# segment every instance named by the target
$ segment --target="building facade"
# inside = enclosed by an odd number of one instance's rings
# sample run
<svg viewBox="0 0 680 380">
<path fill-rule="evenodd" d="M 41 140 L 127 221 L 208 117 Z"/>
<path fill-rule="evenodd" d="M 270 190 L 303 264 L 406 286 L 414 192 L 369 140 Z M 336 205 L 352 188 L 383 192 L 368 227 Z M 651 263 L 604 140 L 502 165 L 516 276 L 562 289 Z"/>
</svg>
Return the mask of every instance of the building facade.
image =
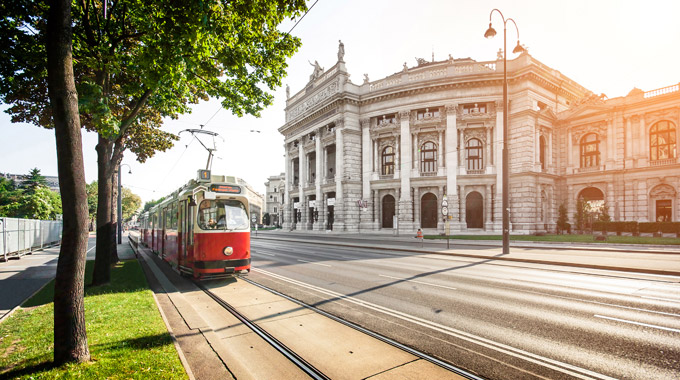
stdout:
<svg viewBox="0 0 680 380">
<path fill-rule="evenodd" d="M 503 59 L 481 63 L 469 58 L 430 62 L 418 58 L 416 67 L 403 66 L 402 71 L 373 82 L 365 75 L 362 85 L 350 82 L 340 46 L 337 63 L 326 71 L 316 63 L 308 84 L 287 100 L 285 124 L 278 130 L 285 137 L 286 163 L 284 178 L 283 228 L 300 230 L 371 231 L 384 230 L 410 232 L 422 227 L 427 233 L 444 232 L 446 218 L 452 231 L 500 233 L 501 229 L 502 181 L 501 153 L 503 130 Z M 680 165 L 676 162 L 680 99 L 677 85 L 651 92 L 634 91 L 626 97 L 608 100 L 595 94 L 526 53 L 508 62 L 510 222 L 513 233 L 529 233 L 554 230 L 559 204 L 566 204 L 571 219 L 578 197 L 608 205 L 615 220 L 657 220 L 658 215 L 679 221 L 678 198 Z M 442 216 L 442 204 L 448 204 L 448 216 Z"/>
<path fill-rule="evenodd" d="M 272 226 L 277 226 L 281 225 L 283 210 L 282 206 L 283 204 L 283 197 L 285 193 L 285 172 L 278 175 L 269 177 L 265 183 L 265 211 L 269 216 L 269 218 L 267 225 Z"/>
</svg>

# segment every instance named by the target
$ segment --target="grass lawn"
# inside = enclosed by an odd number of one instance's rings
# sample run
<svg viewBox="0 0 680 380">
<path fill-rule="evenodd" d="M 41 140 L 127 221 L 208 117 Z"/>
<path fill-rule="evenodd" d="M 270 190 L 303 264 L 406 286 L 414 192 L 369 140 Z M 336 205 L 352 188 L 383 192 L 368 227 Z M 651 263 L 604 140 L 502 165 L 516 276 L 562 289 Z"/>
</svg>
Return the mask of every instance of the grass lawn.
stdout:
<svg viewBox="0 0 680 380">
<path fill-rule="evenodd" d="M 112 268 L 110 285 L 95 287 L 86 287 L 85 308 L 88 343 L 92 360 L 88 363 L 67 365 L 55 368 L 52 363 L 53 357 L 53 300 L 54 280 L 49 284 L 0 325 L 0 378 L 39 379 L 188 379 L 186 374 L 149 289 L 138 261 L 124 261 Z M 93 261 L 87 261 L 86 284 L 91 277 Z"/>
<path fill-rule="evenodd" d="M 565 235 L 546 235 L 542 236 L 526 235 L 510 235 L 510 241 L 526 241 L 549 242 L 601 243 L 608 244 L 633 244 L 656 245 L 680 245 L 680 238 L 664 237 L 607 236 L 607 241 L 598 241 L 591 235 L 563 234 Z M 449 239 L 470 240 L 502 240 L 502 235 L 450 235 Z M 446 239 L 446 236 L 440 235 L 425 235 L 424 239 Z"/>
</svg>

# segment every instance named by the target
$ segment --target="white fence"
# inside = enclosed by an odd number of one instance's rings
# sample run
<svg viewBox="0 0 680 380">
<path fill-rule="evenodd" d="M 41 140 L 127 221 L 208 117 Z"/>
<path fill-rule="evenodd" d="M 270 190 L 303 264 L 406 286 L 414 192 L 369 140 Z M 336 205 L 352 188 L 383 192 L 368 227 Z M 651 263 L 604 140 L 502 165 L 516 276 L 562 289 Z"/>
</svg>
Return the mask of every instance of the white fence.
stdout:
<svg viewBox="0 0 680 380">
<path fill-rule="evenodd" d="M 9 258 L 23 255 L 31 252 L 35 249 L 39 249 L 49 245 L 57 244 L 60 242 L 62 233 L 62 221 L 52 221 L 28 219 L 6 218 L 0 218 L 0 261 L 5 261 Z"/>
</svg>

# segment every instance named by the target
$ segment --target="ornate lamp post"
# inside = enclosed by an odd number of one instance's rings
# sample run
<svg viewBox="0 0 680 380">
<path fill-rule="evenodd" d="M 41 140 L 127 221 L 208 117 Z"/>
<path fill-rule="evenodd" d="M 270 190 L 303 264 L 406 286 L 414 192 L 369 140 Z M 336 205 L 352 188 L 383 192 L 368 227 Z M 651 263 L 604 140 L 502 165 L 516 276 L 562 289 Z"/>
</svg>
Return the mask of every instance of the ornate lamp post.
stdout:
<svg viewBox="0 0 680 380">
<path fill-rule="evenodd" d="M 508 21 L 512 21 L 516 28 L 518 41 L 516 46 L 513 50 L 513 53 L 520 53 L 526 50 L 519 44 L 519 32 L 515 21 L 511 18 L 506 19 L 498 9 L 493 9 L 490 14 L 490 18 L 489 27 L 484 34 L 485 38 L 492 38 L 497 34 L 495 30 L 492 26 L 491 19 L 495 10 L 501 16 L 504 26 L 503 30 L 504 34 L 503 57 L 503 138 L 502 161 L 502 217 L 503 239 L 503 254 L 509 254 L 509 171 L 508 150 L 508 110 L 507 87 L 507 44 L 506 42 L 507 38 L 506 27 Z"/>
<path fill-rule="evenodd" d="M 131 167 L 127 164 L 120 164 L 118 170 L 118 188 L 117 211 L 117 224 L 118 236 L 117 243 L 120 244 L 122 243 L 122 190 L 121 188 L 122 166 L 128 166 L 129 170 L 128 174 L 132 174 Z"/>
</svg>

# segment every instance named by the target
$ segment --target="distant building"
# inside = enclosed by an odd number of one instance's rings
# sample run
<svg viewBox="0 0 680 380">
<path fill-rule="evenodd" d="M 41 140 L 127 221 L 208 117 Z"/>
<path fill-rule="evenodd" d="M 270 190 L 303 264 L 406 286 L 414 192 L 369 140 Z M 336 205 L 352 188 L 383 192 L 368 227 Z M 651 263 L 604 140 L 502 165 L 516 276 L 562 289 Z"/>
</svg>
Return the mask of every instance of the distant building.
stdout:
<svg viewBox="0 0 680 380">
<path fill-rule="evenodd" d="M 22 186 L 24 182 L 25 182 L 29 179 L 29 175 L 21 174 L 0 173 L 0 176 L 12 180 L 16 182 L 17 186 Z M 58 176 L 42 176 L 44 177 L 48 187 L 53 191 L 60 192 L 59 181 Z"/>
<path fill-rule="evenodd" d="M 303 89 L 287 99 L 285 124 L 278 129 L 285 139 L 285 163 L 283 209 L 283 227 L 299 230 L 373 231 L 398 229 L 407 233 L 423 227 L 431 233 L 444 231 L 443 200 L 448 202 L 448 219 L 454 232 L 501 232 L 503 104 L 503 59 L 481 63 L 473 59 L 450 59 L 431 63 L 419 58 L 415 67 L 408 67 L 387 77 L 371 82 L 366 75 L 362 84 L 351 83 L 343 59 L 327 70 L 317 66 Z M 555 230 L 559 204 L 567 205 L 572 222 L 578 198 L 584 198 L 598 211 L 606 204 L 613 220 L 680 220 L 680 165 L 677 158 L 677 145 L 680 140 L 680 85 L 645 92 L 637 89 L 624 97 L 609 99 L 595 94 L 526 53 L 507 62 L 509 113 L 510 224 L 513 233 L 530 233 Z"/>
<path fill-rule="evenodd" d="M 266 190 L 265 199 L 266 203 L 265 212 L 269 214 L 269 225 L 274 226 L 280 225 L 283 218 L 283 199 L 285 192 L 285 173 L 281 173 L 280 175 L 269 177 L 265 183 Z"/>
<path fill-rule="evenodd" d="M 258 193 L 253 189 L 251 185 L 244 180 L 240 178 L 236 178 L 237 183 L 245 187 L 247 196 L 250 206 L 250 211 L 251 223 L 253 223 L 253 219 L 255 219 L 254 223 L 261 224 L 262 220 L 264 205 L 264 198 L 262 194 Z"/>
</svg>

